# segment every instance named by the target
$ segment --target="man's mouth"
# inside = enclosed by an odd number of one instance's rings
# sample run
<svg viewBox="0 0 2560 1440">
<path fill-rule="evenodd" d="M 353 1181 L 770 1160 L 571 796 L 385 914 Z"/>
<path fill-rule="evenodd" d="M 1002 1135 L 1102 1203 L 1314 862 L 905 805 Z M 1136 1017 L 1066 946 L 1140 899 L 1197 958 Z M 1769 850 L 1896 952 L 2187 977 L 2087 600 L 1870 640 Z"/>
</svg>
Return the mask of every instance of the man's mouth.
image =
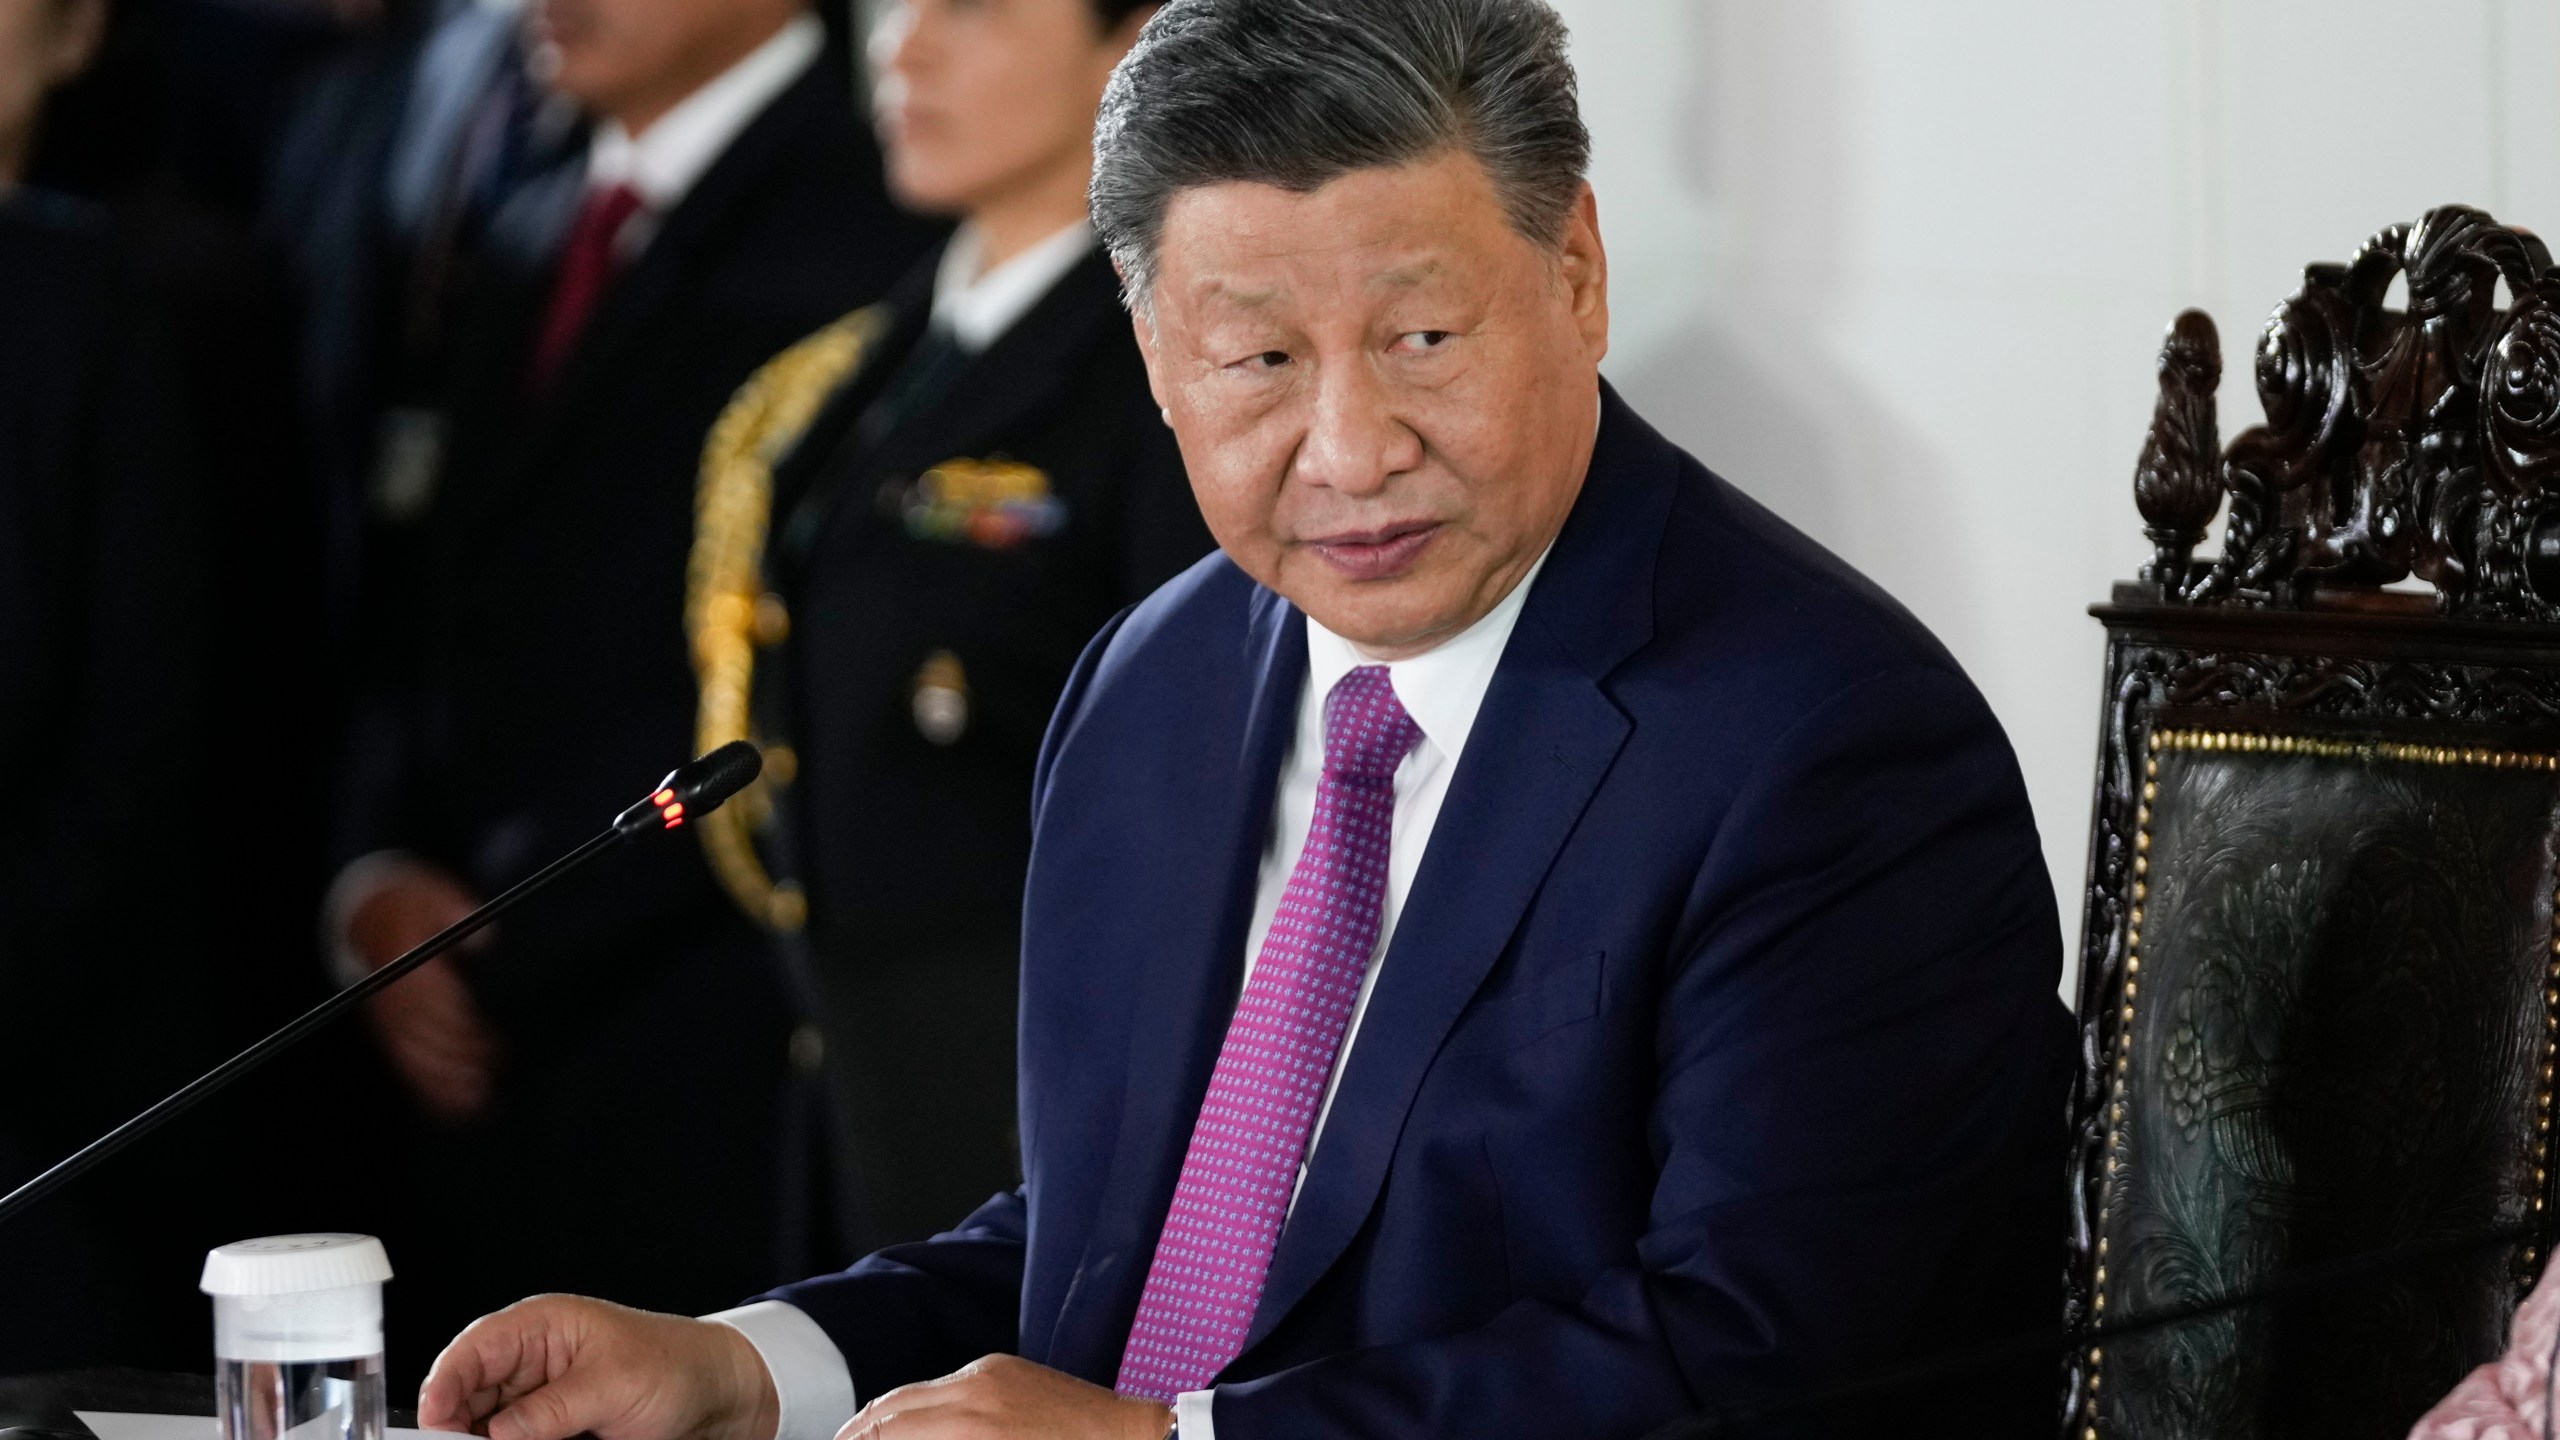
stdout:
<svg viewBox="0 0 2560 1440">
<path fill-rule="evenodd" d="M 1371 530 L 1340 533 L 1306 543 L 1339 574 L 1354 581 L 1386 580 L 1408 571 L 1441 528 L 1440 521 L 1417 521 L 1389 525 Z"/>
</svg>

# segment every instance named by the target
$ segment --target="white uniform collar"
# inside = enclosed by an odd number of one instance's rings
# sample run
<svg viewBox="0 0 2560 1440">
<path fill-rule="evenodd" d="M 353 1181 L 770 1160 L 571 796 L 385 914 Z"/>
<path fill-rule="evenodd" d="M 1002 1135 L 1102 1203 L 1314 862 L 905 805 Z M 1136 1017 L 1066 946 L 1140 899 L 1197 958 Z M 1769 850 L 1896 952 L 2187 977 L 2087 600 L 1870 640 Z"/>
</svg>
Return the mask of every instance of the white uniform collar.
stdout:
<svg viewBox="0 0 2560 1440">
<path fill-rule="evenodd" d="M 1394 692 L 1425 737 L 1447 757 L 1460 756 L 1516 622 L 1548 555 L 1544 553 L 1493 609 L 1460 634 L 1419 655 L 1386 663 Z M 1363 659 L 1351 643 L 1309 617 L 1306 622 L 1311 687 L 1319 702 L 1353 668 L 1378 662 Z"/>
<path fill-rule="evenodd" d="M 936 271 L 931 319 L 967 353 L 982 353 L 1033 308 L 1090 251 L 1095 239 L 1089 224 L 1080 219 L 984 273 L 979 273 L 984 245 L 982 233 L 973 225 L 963 224 L 948 241 Z"/>
<path fill-rule="evenodd" d="M 651 212 L 660 215 L 677 205 L 738 135 L 816 60 L 824 46 L 824 26 L 814 15 L 804 11 L 731 67 L 687 96 L 638 136 L 632 136 L 616 121 L 600 125 L 589 149 L 587 183 L 590 189 L 625 183 L 635 190 Z"/>
</svg>

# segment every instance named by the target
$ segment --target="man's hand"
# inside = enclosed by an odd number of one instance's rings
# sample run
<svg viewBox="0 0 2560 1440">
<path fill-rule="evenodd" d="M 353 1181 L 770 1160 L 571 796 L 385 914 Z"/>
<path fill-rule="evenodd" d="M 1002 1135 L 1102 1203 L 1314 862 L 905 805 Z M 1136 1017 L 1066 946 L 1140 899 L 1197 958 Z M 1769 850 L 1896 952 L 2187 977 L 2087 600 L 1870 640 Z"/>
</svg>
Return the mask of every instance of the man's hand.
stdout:
<svg viewBox="0 0 2560 1440">
<path fill-rule="evenodd" d="M 947 1377 L 890 1391 L 871 1402 L 840 1432 L 836 1440 L 1166 1440 L 1173 1413 L 1160 1403 L 1127 1397 L 1015 1357 L 989 1355 Z"/>
<path fill-rule="evenodd" d="M 494 1440 L 558 1440 L 590 1432 L 600 1440 L 773 1440 L 779 1424 L 779 1397 L 761 1358 L 743 1334 L 723 1324 L 635 1310 L 597 1300 L 557 1295 L 531 1298 L 473 1323 L 444 1350 L 430 1371 L 419 1398 L 419 1425 L 426 1429 L 476 1433 Z"/>
<path fill-rule="evenodd" d="M 425 1109 L 438 1118 L 456 1122 L 471 1119 L 487 1106 L 494 1086 L 496 1047 L 460 970 L 439 956 L 367 1002 L 367 1018 L 397 1072 Z M 371 889 L 346 919 L 344 942 L 369 969 L 379 969 L 467 915 L 478 903 L 458 880 L 425 864 L 403 864 Z M 485 930 L 464 947 L 485 943 Z"/>
</svg>

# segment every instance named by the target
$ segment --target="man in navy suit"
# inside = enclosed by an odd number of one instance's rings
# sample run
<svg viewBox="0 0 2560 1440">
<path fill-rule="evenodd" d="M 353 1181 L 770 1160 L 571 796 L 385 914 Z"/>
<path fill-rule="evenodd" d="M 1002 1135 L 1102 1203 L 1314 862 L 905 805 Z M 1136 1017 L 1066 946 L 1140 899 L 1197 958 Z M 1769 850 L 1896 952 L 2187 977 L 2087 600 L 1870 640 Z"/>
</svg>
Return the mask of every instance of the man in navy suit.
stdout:
<svg viewBox="0 0 2560 1440">
<path fill-rule="evenodd" d="M 1949 656 L 1890 598 L 1663 440 L 1602 384 L 1607 273 L 1561 24 L 1541 0 L 1172 0 L 1116 74 L 1098 128 L 1092 211 L 1126 283 L 1151 378 L 1221 551 L 1114 622 L 1089 648 L 1053 719 L 1038 777 L 1022 968 L 1021 1120 L 1026 1182 L 929 1242 L 896 1248 L 705 1323 L 554 1296 L 484 1319 L 450 1346 L 421 1397 L 422 1423 L 510 1440 L 627 1440 L 876 1437 L 1640 1436 L 1690 1411 L 1763 1405 L 2057 1322 L 2062 1068 L 2058 925 L 2023 787 L 2001 729 Z M 2046 1423 L 2044 1363 L 1866 1398 L 1850 1419 L 2017 1434 Z"/>
</svg>

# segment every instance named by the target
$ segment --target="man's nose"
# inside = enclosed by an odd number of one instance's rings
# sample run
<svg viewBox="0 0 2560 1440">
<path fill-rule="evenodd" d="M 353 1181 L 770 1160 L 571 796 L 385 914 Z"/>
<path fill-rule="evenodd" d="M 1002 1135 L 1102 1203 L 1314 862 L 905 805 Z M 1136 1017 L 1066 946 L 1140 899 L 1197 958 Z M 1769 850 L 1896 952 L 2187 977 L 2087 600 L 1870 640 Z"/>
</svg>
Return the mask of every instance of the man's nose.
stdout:
<svg viewBox="0 0 2560 1440">
<path fill-rule="evenodd" d="M 1361 497 L 1376 492 L 1394 475 L 1419 467 L 1424 451 L 1418 435 L 1395 414 L 1391 393 L 1371 366 L 1357 360 L 1324 365 L 1319 374 L 1308 430 L 1298 456 L 1299 479 Z"/>
</svg>

